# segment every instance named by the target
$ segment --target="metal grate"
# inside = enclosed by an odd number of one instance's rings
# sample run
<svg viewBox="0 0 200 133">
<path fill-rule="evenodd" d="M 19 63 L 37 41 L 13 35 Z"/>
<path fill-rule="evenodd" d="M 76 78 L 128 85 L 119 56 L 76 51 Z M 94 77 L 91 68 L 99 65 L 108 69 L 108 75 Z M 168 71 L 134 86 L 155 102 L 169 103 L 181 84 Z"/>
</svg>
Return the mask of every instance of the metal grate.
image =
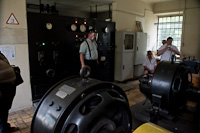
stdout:
<svg viewBox="0 0 200 133">
<path fill-rule="evenodd" d="M 158 35 L 157 44 L 157 49 L 161 47 L 162 43 L 162 40 L 166 40 L 168 37 L 172 37 L 173 39 L 173 40 L 172 44 L 176 46 L 180 52 L 181 44 L 182 27 L 183 20 L 183 16 L 170 16 L 168 17 L 159 17 L 158 20 L 158 33 L 157 31 Z"/>
</svg>

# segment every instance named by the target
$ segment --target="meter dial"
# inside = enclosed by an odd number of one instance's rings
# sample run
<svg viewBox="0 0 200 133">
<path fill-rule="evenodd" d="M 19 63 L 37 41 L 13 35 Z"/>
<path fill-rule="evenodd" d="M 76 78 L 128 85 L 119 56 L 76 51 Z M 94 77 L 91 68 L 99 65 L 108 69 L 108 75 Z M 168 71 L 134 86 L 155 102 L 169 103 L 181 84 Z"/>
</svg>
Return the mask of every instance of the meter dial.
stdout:
<svg viewBox="0 0 200 133">
<path fill-rule="evenodd" d="M 86 27 L 83 23 L 81 26 L 80 24 L 80 30 L 81 32 L 85 32 L 86 31 Z"/>
<path fill-rule="evenodd" d="M 77 26 L 74 24 L 71 25 L 71 30 L 74 31 L 78 30 L 77 29 Z"/>
<path fill-rule="evenodd" d="M 107 27 L 104 29 L 105 33 L 108 33 L 109 32 L 109 28 Z"/>
<path fill-rule="evenodd" d="M 88 30 L 89 28 L 89 30 L 93 29 L 93 26 L 89 26 Z"/>
<path fill-rule="evenodd" d="M 50 23 L 46 23 L 46 28 L 49 30 L 51 30 L 53 27 L 52 23 L 48 22 Z"/>
</svg>

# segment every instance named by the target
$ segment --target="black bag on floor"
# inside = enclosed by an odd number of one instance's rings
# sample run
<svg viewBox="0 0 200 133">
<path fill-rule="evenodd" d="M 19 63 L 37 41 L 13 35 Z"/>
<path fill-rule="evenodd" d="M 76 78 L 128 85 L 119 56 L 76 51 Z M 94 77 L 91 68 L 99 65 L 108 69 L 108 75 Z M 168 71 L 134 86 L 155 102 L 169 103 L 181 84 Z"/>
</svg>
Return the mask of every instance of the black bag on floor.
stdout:
<svg viewBox="0 0 200 133">
<path fill-rule="evenodd" d="M 19 67 L 17 66 L 12 66 L 12 68 L 13 68 L 16 75 L 16 80 L 14 82 L 15 86 L 17 86 L 23 83 L 24 82 L 21 76 L 20 72 L 21 72 Z"/>
</svg>

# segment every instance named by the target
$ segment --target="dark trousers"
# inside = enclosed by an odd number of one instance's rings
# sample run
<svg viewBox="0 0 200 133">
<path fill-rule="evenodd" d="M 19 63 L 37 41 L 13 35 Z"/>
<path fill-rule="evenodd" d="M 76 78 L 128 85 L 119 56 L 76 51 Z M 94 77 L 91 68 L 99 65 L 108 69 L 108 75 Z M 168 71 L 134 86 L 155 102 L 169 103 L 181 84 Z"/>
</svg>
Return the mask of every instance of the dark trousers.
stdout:
<svg viewBox="0 0 200 133">
<path fill-rule="evenodd" d="M 14 96 L 15 96 L 16 90 L 16 86 L 12 84 L 0 84 L 0 107 L 1 105 L 0 114 L 0 133 L 10 133 L 10 125 L 11 124 L 7 123 L 9 110 L 11 108 Z"/>
<path fill-rule="evenodd" d="M 98 70 L 97 61 L 95 60 L 84 60 L 85 64 L 86 65 L 90 67 L 91 69 L 90 77 L 93 78 L 98 79 Z"/>
</svg>

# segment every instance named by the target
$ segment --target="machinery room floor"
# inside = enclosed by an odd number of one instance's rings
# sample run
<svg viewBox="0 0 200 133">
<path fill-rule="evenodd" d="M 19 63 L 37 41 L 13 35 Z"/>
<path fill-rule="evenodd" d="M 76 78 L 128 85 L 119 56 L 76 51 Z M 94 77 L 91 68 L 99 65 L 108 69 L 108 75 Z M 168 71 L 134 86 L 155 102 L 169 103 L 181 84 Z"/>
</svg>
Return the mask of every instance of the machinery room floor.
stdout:
<svg viewBox="0 0 200 133">
<path fill-rule="evenodd" d="M 26 108 L 22 110 L 17 111 L 9 113 L 9 115 L 8 122 L 12 125 L 10 126 L 15 126 L 19 127 L 20 130 L 14 133 L 30 133 L 31 123 L 34 112 L 35 107 L 29 107 L 31 108 Z M 140 92 L 139 87 L 139 81 L 137 80 L 130 80 L 123 83 L 115 83 L 117 84 L 124 90 L 127 96 L 129 101 L 129 105 L 131 106 L 139 102 L 144 100 L 145 98 L 145 96 Z"/>
</svg>

